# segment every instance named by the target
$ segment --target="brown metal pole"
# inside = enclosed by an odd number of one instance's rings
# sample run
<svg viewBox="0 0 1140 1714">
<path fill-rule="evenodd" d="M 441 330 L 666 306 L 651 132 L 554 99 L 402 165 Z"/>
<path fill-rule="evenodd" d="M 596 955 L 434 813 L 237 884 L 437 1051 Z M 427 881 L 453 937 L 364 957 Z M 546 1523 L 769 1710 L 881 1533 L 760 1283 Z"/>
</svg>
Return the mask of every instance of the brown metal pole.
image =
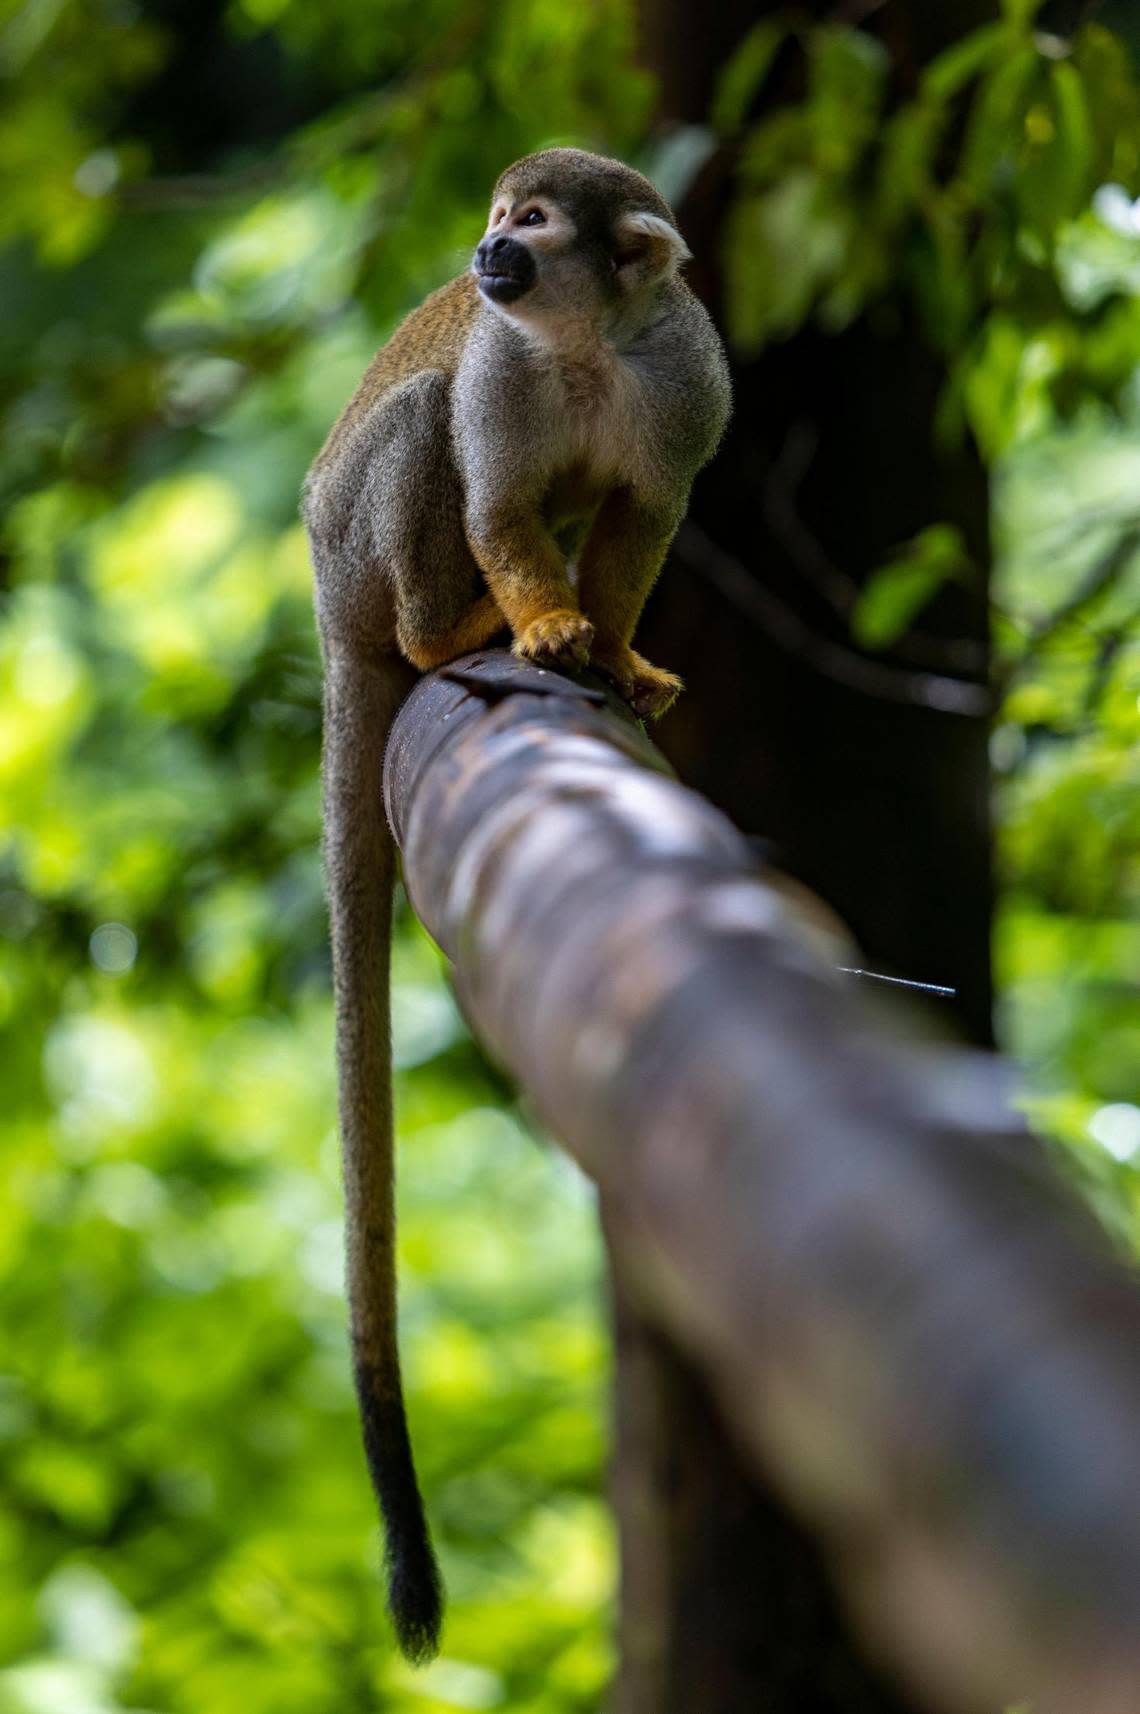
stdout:
<svg viewBox="0 0 1140 1714">
<path fill-rule="evenodd" d="M 599 1184 L 640 1302 L 709 1379 L 738 1444 L 817 1537 L 861 1633 L 933 1708 L 981 1714 L 1028 1701 L 1036 1714 L 1135 1714 L 1140 1707 L 1140 1287 L 1005 1104 L 995 1062 L 983 1055 L 910 1040 L 857 1003 L 811 919 L 753 862 L 745 842 L 717 811 L 661 773 L 651 745 L 619 717 L 560 676 L 491 654 L 420 682 L 395 723 L 385 773 L 387 800 L 414 908 L 454 962 L 461 999 L 480 1037 L 522 1081 L 553 1131 Z"/>
</svg>

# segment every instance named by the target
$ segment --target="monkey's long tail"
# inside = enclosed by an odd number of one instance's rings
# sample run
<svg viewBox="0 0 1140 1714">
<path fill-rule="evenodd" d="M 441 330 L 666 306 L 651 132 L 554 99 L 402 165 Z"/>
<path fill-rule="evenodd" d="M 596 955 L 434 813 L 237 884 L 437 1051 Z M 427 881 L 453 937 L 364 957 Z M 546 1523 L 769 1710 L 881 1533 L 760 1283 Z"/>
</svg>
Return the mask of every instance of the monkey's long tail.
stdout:
<svg viewBox="0 0 1140 1714">
<path fill-rule="evenodd" d="M 381 778 L 384 747 L 394 714 L 408 682 L 399 659 L 366 660 L 329 648 L 325 661 L 324 781 L 325 855 L 333 944 L 340 1121 L 345 1188 L 348 1292 L 355 1377 L 367 1463 L 385 1525 L 389 1609 L 402 1653 L 415 1664 L 427 1661 L 437 1652 L 443 1605 L 442 1583 L 428 1534 L 407 1428 L 397 1345 L 394 1173 L 389 968 L 395 853 L 382 805 Z"/>
</svg>

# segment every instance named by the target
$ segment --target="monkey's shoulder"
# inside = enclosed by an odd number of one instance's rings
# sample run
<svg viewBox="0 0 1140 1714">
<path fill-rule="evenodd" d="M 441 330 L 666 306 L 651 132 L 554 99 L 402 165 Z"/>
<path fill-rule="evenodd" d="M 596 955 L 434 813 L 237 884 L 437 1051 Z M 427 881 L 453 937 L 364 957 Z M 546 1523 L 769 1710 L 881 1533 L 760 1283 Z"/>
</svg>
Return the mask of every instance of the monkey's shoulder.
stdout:
<svg viewBox="0 0 1140 1714">
<path fill-rule="evenodd" d="M 453 375 L 457 369 L 472 326 L 478 317 L 482 306 L 474 276 L 466 272 L 433 292 L 402 321 L 374 358 L 365 377 L 373 396 L 423 370 L 430 369 Z"/>
<path fill-rule="evenodd" d="M 329 434 L 310 474 L 310 487 L 315 473 L 352 453 L 377 425 L 377 407 L 416 401 L 421 416 L 430 406 L 446 412 L 446 394 L 459 363 L 472 326 L 479 315 L 481 303 L 474 278 L 466 273 L 452 280 L 428 296 L 399 325 L 375 355 Z M 418 387 L 409 385 L 422 378 L 426 385 Z"/>
<path fill-rule="evenodd" d="M 706 308 L 682 280 L 672 281 L 660 313 L 626 355 L 639 378 L 644 397 L 653 404 L 653 416 L 673 444 L 676 457 L 687 455 L 702 464 L 712 455 L 731 413 L 731 384 L 729 367 L 721 339 Z"/>
<path fill-rule="evenodd" d="M 707 389 L 722 391 L 728 387 L 728 366 L 721 340 L 708 311 L 687 285 L 679 279 L 674 279 L 663 295 L 659 310 L 631 346 L 627 355 L 647 378 L 684 376 L 688 380 L 703 382 L 702 393 Z"/>
</svg>

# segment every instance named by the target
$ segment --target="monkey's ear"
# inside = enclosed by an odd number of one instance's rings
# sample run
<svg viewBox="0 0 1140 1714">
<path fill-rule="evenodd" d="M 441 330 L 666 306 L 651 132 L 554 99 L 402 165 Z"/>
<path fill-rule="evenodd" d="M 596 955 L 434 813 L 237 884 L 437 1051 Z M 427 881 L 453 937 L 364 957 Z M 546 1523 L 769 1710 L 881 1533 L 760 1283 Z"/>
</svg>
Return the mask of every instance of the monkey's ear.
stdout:
<svg viewBox="0 0 1140 1714">
<path fill-rule="evenodd" d="M 631 287 L 655 283 L 673 274 L 691 255 L 678 230 L 665 219 L 647 210 L 621 215 L 615 223 L 613 265 L 619 282 Z"/>
</svg>

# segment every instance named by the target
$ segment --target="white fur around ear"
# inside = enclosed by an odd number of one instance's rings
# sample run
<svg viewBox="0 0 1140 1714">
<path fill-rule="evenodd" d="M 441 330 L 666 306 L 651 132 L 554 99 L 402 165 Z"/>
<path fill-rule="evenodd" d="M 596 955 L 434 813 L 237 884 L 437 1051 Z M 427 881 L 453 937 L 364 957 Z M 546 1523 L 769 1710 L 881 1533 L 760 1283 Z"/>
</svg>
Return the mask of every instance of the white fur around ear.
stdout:
<svg viewBox="0 0 1140 1714">
<path fill-rule="evenodd" d="M 674 273 L 691 255 L 680 233 L 669 221 L 647 210 L 621 215 L 615 224 L 615 263 L 619 276 L 630 278 L 641 284 L 662 279 Z"/>
</svg>

